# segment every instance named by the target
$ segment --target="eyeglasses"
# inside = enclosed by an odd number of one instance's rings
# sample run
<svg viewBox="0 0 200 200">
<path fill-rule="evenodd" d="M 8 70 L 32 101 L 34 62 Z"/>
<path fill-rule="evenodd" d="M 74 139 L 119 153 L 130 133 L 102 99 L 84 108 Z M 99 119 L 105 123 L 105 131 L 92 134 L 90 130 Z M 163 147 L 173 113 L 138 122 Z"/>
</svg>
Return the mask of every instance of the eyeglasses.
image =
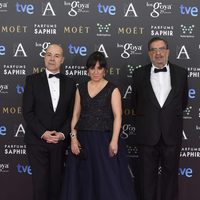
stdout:
<svg viewBox="0 0 200 200">
<path fill-rule="evenodd" d="M 165 47 L 161 47 L 159 48 L 152 48 L 148 51 L 151 51 L 153 53 L 157 53 L 158 52 L 162 53 L 166 51 L 168 49 Z"/>
</svg>

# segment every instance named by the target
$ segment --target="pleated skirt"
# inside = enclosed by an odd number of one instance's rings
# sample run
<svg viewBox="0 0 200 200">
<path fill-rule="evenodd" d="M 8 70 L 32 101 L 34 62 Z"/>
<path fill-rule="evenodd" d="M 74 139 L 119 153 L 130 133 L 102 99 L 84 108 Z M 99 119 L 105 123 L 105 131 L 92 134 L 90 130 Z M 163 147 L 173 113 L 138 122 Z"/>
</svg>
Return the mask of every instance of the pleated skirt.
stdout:
<svg viewBox="0 0 200 200">
<path fill-rule="evenodd" d="M 136 200 L 134 188 L 134 184 L 129 171 L 125 148 L 125 143 L 120 138 L 118 145 L 118 152 L 116 156 L 112 157 L 109 156 L 109 145 L 112 136 L 110 132 L 84 131 L 78 133 L 78 139 L 81 145 L 82 151 L 82 155 L 80 156 L 73 155 L 70 150 L 67 158 L 66 165 L 65 174 L 63 178 L 63 182 L 61 194 L 61 200 Z"/>
</svg>

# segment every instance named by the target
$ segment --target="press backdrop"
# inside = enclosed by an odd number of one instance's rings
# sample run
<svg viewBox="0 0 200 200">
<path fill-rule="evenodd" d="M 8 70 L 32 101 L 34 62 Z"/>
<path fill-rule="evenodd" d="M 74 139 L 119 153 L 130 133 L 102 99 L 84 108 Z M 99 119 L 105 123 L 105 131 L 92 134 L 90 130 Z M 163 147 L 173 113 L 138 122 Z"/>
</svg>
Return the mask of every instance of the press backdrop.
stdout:
<svg viewBox="0 0 200 200">
<path fill-rule="evenodd" d="M 33 0 L 0 0 L 0 200 L 31 200 L 32 195 L 31 174 L 31 168 L 26 157 L 26 146 L 23 141 L 25 124 L 22 117 L 21 106 L 25 77 L 30 74 L 44 70 L 43 57 L 47 46 L 52 43 L 60 43 L 64 50 L 65 62 L 62 67 L 63 73 L 74 78 L 79 84 L 88 78 L 84 67 L 88 55 L 97 50 L 103 52 L 107 57 L 109 68 L 107 79 L 112 81 L 120 87 L 123 99 L 123 123 L 120 137 L 127 141 L 127 155 L 129 159 L 131 173 L 134 178 L 134 166 L 137 160 L 137 148 L 131 144 L 135 134 L 135 128 L 132 119 L 134 114 L 131 104 L 130 98 L 132 90 L 131 83 L 134 70 L 149 62 L 147 54 L 147 42 L 151 37 L 158 36 L 168 39 L 170 50 L 170 61 L 188 69 L 189 89 L 188 93 L 189 103 L 184 115 L 183 145 L 180 156 L 181 160 L 179 172 L 180 184 L 180 200 L 198 200 L 200 195 L 199 185 L 200 175 L 200 118 L 199 97 L 200 87 L 199 81 L 200 71 L 199 61 L 200 53 L 200 36 L 199 14 L 200 4 L 198 0 L 183 1 L 174 0 L 160 1 L 126 0 L 121 1 L 113 0 L 83 0 L 79 1 L 63 0 L 43 0 L 39 1 Z"/>
</svg>

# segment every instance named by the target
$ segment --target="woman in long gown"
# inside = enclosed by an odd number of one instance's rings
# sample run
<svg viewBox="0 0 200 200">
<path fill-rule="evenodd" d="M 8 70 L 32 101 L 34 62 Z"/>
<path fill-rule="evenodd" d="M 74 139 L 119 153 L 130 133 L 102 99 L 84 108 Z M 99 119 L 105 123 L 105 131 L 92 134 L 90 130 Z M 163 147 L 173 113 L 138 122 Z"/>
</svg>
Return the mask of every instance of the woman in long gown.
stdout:
<svg viewBox="0 0 200 200">
<path fill-rule="evenodd" d="M 61 196 L 61 200 L 135 200 L 134 189 L 128 169 L 128 163 L 126 157 L 125 147 L 123 142 L 119 137 L 122 119 L 122 108 L 121 95 L 119 89 L 113 84 L 104 78 L 107 70 L 107 65 L 105 57 L 101 52 L 94 52 L 89 57 L 86 64 L 87 69 L 90 80 L 78 86 L 76 93 L 72 122 L 71 123 L 71 149 L 68 154 L 66 169 Z"/>
</svg>

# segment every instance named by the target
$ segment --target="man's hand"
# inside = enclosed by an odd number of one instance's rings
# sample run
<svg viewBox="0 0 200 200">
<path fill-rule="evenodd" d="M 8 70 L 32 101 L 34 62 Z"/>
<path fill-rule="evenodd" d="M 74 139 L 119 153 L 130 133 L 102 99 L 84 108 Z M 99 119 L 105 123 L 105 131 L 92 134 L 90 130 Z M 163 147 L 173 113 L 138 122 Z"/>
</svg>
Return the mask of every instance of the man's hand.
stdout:
<svg viewBox="0 0 200 200">
<path fill-rule="evenodd" d="M 60 133 L 55 131 L 45 131 L 45 132 L 42 137 L 42 139 L 44 139 L 47 143 L 51 143 L 56 144 L 61 140 L 65 139 L 64 138 L 63 134 Z"/>
</svg>

